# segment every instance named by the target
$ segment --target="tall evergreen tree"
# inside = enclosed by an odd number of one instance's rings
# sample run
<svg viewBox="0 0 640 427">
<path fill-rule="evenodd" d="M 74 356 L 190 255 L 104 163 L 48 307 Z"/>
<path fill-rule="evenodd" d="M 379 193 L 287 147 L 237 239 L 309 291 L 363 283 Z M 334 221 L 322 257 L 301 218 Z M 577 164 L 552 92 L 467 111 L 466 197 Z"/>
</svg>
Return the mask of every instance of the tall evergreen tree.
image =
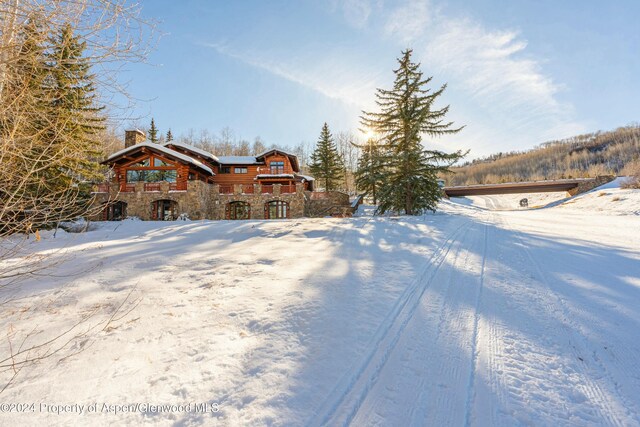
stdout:
<svg viewBox="0 0 640 427">
<path fill-rule="evenodd" d="M 11 99 L 3 96 L 0 112 L 0 138 L 3 148 L 3 170 L 1 182 L 0 191 L 4 202 L 21 214 L 2 216 L 3 221 L 36 226 L 74 217 L 87 212 L 91 197 L 82 181 L 103 178 L 98 161 L 101 143 L 96 134 L 101 128 L 100 108 L 95 106 L 96 98 L 89 62 L 84 56 L 85 45 L 74 35 L 71 26 L 62 26 L 54 33 L 44 28 L 38 15 L 33 15 L 19 33 L 19 46 L 7 72 L 7 79 L 3 95 L 11 95 Z"/>
<path fill-rule="evenodd" d="M 13 201 L 4 199 L 12 196 L 20 200 L 18 204 L 21 209 L 34 209 L 41 195 L 46 193 L 51 180 L 47 170 L 54 161 L 47 144 L 45 132 L 50 122 L 50 94 L 45 85 L 48 79 L 48 66 L 46 61 L 47 35 L 40 16 L 33 14 L 18 31 L 15 52 L 5 71 L 5 83 L 0 111 L 0 140 L 3 146 L 2 171 L 3 184 L 0 188 L 0 196 L 7 205 L 11 205 Z"/>
<path fill-rule="evenodd" d="M 377 103 L 380 108 L 380 112 L 365 112 L 361 119 L 363 127 L 374 130 L 381 138 L 388 157 L 383 181 L 380 190 L 378 212 L 383 213 L 388 211 L 403 212 L 409 215 L 418 215 L 427 210 L 435 211 L 438 202 L 441 197 L 441 191 L 437 183 L 437 174 L 449 172 L 449 166 L 465 155 L 460 151 L 450 153 L 434 150 L 425 150 L 422 145 L 422 134 L 433 137 L 460 132 L 461 128 L 454 128 L 453 123 L 443 121 L 450 107 L 434 109 L 434 101 L 445 91 L 446 85 L 435 91 L 427 88 L 433 77 L 423 79 L 420 64 L 411 62 L 412 49 L 402 51 L 402 57 L 398 59 L 399 67 L 394 71 L 395 79 L 392 90 L 377 89 Z"/>
<path fill-rule="evenodd" d="M 166 141 L 167 143 L 172 141 L 174 139 L 172 134 L 171 129 L 169 129 L 166 134 Z"/>
<path fill-rule="evenodd" d="M 39 133 L 38 125 L 43 126 L 43 118 L 49 113 L 43 109 L 48 105 L 48 94 L 45 90 L 45 82 L 47 78 L 47 68 L 45 53 L 47 35 L 38 16 L 34 15 L 29 18 L 17 34 L 18 46 L 12 59 L 6 66 L 3 90 L 3 102 L 0 111 L 0 136 L 5 139 L 25 137 L 31 137 Z"/>
<path fill-rule="evenodd" d="M 358 161 L 357 169 L 355 173 L 355 182 L 358 190 L 363 192 L 372 198 L 374 205 L 377 205 L 379 190 L 384 180 L 386 162 L 382 148 L 378 144 L 375 140 L 369 139 L 368 143 L 358 147 L 363 151 Z"/>
<path fill-rule="evenodd" d="M 159 139 L 159 133 L 158 128 L 157 130 L 153 117 L 151 120 L 150 127 L 148 133 L 148 135 L 150 142 L 154 143 L 158 143 Z"/>
<path fill-rule="evenodd" d="M 59 171 L 60 185 L 67 186 L 76 181 L 101 179 L 103 168 L 97 163 L 102 154 L 99 132 L 104 129 L 103 106 L 98 105 L 98 97 L 94 82 L 96 77 L 92 74 L 89 60 L 84 54 L 87 45 L 79 36 L 75 35 L 72 26 L 66 23 L 59 32 L 50 37 L 51 50 L 47 55 L 50 76 L 47 87 L 51 94 L 51 125 L 48 130 L 51 148 L 70 155 L 58 157 L 63 160 L 56 165 Z"/>
<path fill-rule="evenodd" d="M 323 180 L 325 191 L 330 191 L 336 189 L 343 179 L 344 175 L 344 166 L 342 158 L 339 154 L 326 121 L 323 126 L 315 149 L 311 156 L 311 163 L 309 167 L 311 173 L 316 179 Z"/>
</svg>

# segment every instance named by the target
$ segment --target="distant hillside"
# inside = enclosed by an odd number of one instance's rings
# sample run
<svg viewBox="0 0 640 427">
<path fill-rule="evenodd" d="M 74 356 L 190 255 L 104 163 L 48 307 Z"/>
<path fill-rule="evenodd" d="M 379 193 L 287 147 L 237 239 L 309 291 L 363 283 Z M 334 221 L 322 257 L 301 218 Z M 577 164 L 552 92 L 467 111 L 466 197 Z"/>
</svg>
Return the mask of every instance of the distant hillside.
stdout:
<svg viewBox="0 0 640 427">
<path fill-rule="evenodd" d="M 587 134 L 556 141 L 546 142 L 529 151 L 521 152 L 499 153 L 467 163 L 460 167 L 451 168 L 457 173 L 443 177 L 448 185 L 465 185 L 491 183 L 512 182 L 535 180 L 586 177 L 606 174 L 629 175 L 640 165 L 640 125 L 631 125 L 611 131 Z"/>
</svg>

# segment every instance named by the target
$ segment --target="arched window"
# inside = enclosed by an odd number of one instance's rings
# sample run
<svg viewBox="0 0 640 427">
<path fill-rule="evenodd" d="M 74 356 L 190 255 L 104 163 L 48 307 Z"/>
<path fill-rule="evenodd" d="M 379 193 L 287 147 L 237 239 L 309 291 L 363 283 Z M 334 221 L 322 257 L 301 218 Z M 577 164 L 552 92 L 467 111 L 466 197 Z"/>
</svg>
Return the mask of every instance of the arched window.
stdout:
<svg viewBox="0 0 640 427">
<path fill-rule="evenodd" d="M 173 220 L 177 219 L 178 215 L 178 206 L 177 202 L 170 200 L 157 200 L 152 203 L 151 209 L 152 208 L 151 216 L 152 220 L 167 221 Z"/>
<path fill-rule="evenodd" d="M 243 220 L 250 219 L 250 204 L 246 202 L 240 201 L 235 201 L 227 204 L 226 207 L 226 218 L 233 220 Z"/>
<path fill-rule="evenodd" d="M 289 203 L 282 201 L 276 200 L 274 201 L 270 201 L 265 204 L 265 219 L 280 219 L 289 217 Z"/>
<path fill-rule="evenodd" d="M 127 203 L 122 201 L 114 201 L 116 202 L 106 203 L 105 204 L 102 217 L 106 221 L 118 221 L 126 218 Z"/>
</svg>

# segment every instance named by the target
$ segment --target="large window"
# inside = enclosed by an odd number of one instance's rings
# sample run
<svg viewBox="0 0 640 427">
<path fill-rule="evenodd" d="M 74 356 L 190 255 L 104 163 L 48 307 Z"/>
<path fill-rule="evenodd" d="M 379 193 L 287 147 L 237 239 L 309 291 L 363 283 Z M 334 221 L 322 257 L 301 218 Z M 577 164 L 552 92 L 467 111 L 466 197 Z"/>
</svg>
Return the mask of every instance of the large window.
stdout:
<svg viewBox="0 0 640 427">
<path fill-rule="evenodd" d="M 159 182 L 163 181 L 170 182 L 176 182 L 177 172 L 175 164 L 153 154 L 148 157 L 126 167 L 126 181 L 130 183 L 141 182 Z"/>
<path fill-rule="evenodd" d="M 127 182 L 131 183 L 138 182 L 158 182 L 162 181 L 171 182 L 176 182 L 177 175 L 176 170 L 165 170 L 146 169 L 142 170 L 127 170 Z"/>
<path fill-rule="evenodd" d="M 284 172 L 284 161 L 271 161 L 270 164 L 270 173 L 273 174 L 283 174 Z"/>
<path fill-rule="evenodd" d="M 265 219 L 277 219 L 288 218 L 289 214 L 289 203 L 282 201 L 270 201 L 265 204 Z"/>
<path fill-rule="evenodd" d="M 228 166 L 220 166 L 219 169 L 219 173 L 222 174 L 227 174 L 231 173 L 231 168 Z"/>
<path fill-rule="evenodd" d="M 246 174 L 247 172 L 247 168 L 245 167 L 235 167 L 234 172 L 236 174 Z"/>
</svg>

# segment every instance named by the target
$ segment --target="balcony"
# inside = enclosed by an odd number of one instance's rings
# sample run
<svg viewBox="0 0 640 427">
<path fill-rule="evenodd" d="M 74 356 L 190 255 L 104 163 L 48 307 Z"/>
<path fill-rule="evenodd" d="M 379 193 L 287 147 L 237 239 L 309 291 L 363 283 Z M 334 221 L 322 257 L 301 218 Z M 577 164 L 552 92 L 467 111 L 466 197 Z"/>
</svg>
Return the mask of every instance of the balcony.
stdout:
<svg viewBox="0 0 640 427">
<path fill-rule="evenodd" d="M 261 188 L 261 193 L 264 194 L 273 194 L 273 185 L 262 185 Z"/>
<path fill-rule="evenodd" d="M 110 193 L 110 191 L 124 193 L 147 192 L 187 191 L 188 184 L 185 182 L 167 182 L 163 181 L 161 182 L 146 182 L 111 184 L 113 183 L 102 183 L 94 185 L 92 193 Z"/>
<path fill-rule="evenodd" d="M 161 184 L 158 182 L 152 182 L 154 183 L 149 182 L 145 182 L 143 188 L 145 192 L 160 192 L 161 190 Z"/>
<path fill-rule="evenodd" d="M 136 188 L 135 184 L 120 183 L 120 192 L 125 193 L 135 192 Z"/>
<path fill-rule="evenodd" d="M 234 192 L 234 186 L 232 185 L 219 185 L 219 193 L 222 194 L 233 194 Z"/>
<path fill-rule="evenodd" d="M 243 184 L 241 190 L 242 194 L 254 194 L 254 185 L 252 184 Z"/>
<path fill-rule="evenodd" d="M 295 193 L 296 191 L 296 185 L 282 185 L 281 188 L 281 193 Z"/>
</svg>

